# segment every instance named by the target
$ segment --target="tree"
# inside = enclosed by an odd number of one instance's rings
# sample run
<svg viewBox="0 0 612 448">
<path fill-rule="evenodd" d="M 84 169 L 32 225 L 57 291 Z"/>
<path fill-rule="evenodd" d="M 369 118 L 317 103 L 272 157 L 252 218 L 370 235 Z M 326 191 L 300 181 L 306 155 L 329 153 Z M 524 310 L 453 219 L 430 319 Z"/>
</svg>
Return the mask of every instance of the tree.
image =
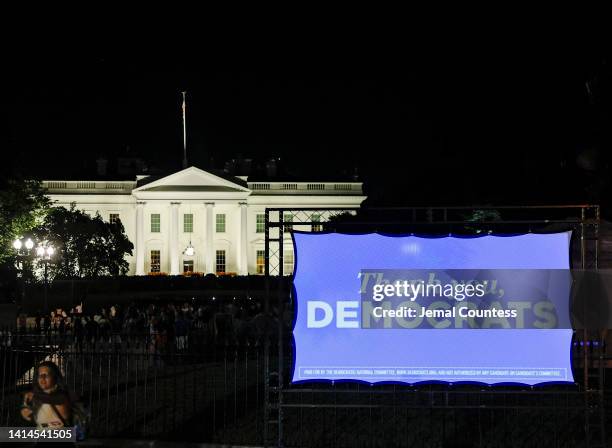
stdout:
<svg viewBox="0 0 612 448">
<path fill-rule="evenodd" d="M 50 207 L 51 202 L 45 195 L 45 191 L 39 181 L 16 179 L 0 180 L 0 264 L 10 264 L 14 259 L 14 253 L 12 249 L 13 241 L 26 235 L 35 227 L 42 222 Z"/>
<path fill-rule="evenodd" d="M 47 215 L 44 221 L 34 232 L 38 240 L 46 241 L 56 249 L 53 262 L 49 264 L 49 278 L 93 278 L 107 276 L 125 275 L 130 267 L 124 256 L 132 255 L 133 245 L 126 236 L 123 226 L 120 221 L 113 223 L 105 222 L 98 213 L 94 218 L 75 208 L 74 202 L 69 210 L 63 207 L 53 208 Z"/>
<path fill-rule="evenodd" d="M 487 223 L 495 223 L 501 221 L 501 215 L 499 211 L 494 209 L 475 209 L 468 214 L 463 216 L 466 222 L 465 229 L 473 232 L 479 234 L 487 230 L 492 230 L 491 225 L 487 226 Z M 474 222 L 474 225 L 470 224 Z"/>
</svg>

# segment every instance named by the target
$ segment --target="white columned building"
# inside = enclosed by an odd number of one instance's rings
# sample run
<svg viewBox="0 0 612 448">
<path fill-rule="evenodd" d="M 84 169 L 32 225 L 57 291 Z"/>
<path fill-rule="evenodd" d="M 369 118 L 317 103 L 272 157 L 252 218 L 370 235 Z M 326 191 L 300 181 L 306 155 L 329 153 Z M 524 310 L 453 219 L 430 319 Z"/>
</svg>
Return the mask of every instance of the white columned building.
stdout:
<svg viewBox="0 0 612 448">
<path fill-rule="evenodd" d="M 265 208 L 341 208 L 358 209 L 365 198 L 361 182 L 322 182 L 264 181 L 250 182 L 248 178 L 214 174 L 195 167 L 190 167 L 163 177 L 137 176 L 137 180 L 47 180 L 42 182 L 55 206 L 69 207 L 74 202 L 77 208 L 92 215 L 98 213 L 107 221 L 120 220 L 134 248 L 133 256 L 128 257 L 130 275 L 145 275 L 157 273 L 175 275 L 191 272 L 246 275 L 263 273 L 264 227 Z M 313 210 L 312 221 L 326 219 Z M 310 226 L 295 225 L 295 230 L 308 230 Z M 192 256 L 185 249 L 190 245 L 196 251 Z M 292 217 L 285 215 L 285 221 L 291 221 Z M 291 240 L 286 243 L 290 251 Z"/>
</svg>

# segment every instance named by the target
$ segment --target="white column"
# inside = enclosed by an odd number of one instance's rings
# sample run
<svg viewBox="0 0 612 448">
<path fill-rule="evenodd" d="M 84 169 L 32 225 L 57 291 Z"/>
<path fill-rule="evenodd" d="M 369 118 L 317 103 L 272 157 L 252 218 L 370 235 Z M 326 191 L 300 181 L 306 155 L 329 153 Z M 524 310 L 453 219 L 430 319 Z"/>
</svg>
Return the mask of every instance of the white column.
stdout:
<svg viewBox="0 0 612 448">
<path fill-rule="evenodd" d="M 136 275 L 145 275 L 144 267 L 145 261 L 144 227 L 144 208 L 145 202 L 137 202 L 136 207 L 136 240 L 135 244 L 136 262 Z"/>
<path fill-rule="evenodd" d="M 177 202 L 171 202 L 170 206 L 171 210 L 170 224 L 169 228 L 170 236 L 169 242 L 170 262 L 170 275 L 180 275 L 179 266 L 179 203 Z"/>
<path fill-rule="evenodd" d="M 213 233 L 214 229 L 213 225 L 214 223 L 214 202 L 208 202 L 204 204 L 206 208 L 205 229 L 205 273 L 215 273 L 215 257 Z"/>
<path fill-rule="evenodd" d="M 239 233 L 238 256 L 238 263 L 239 275 L 248 275 L 248 261 L 247 252 L 248 248 L 247 237 L 247 204 L 248 203 L 244 202 L 239 203 L 240 209 L 240 226 Z"/>
</svg>

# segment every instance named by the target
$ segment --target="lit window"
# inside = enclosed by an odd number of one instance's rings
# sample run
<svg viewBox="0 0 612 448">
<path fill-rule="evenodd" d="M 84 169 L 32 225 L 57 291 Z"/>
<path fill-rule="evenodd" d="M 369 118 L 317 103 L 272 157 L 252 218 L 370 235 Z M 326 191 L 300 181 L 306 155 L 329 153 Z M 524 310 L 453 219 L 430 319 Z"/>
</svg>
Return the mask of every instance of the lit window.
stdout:
<svg viewBox="0 0 612 448">
<path fill-rule="evenodd" d="M 150 255 L 151 256 L 150 261 L 151 268 L 150 271 L 153 272 L 160 272 L 160 261 L 161 259 L 160 254 L 160 250 L 151 250 Z"/>
<path fill-rule="evenodd" d="M 311 231 L 314 232 L 318 232 L 322 231 L 322 227 L 321 224 L 316 224 L 314 223 L 319 223 L 321 219 L 321 216 L 318 214 L 313 214 L 311 218 L 311 219 L 313 223 L 311 227 Z"/>
<path fill-rule="evenodd" d="M 265 272 L 265 250 L 257 250 L 256 255 L 256 270 L 257 274 L 264 274 Z"/>
<path fill-rule="evenodd" d="M 186 273 L 193 273 L 194 271 L 194 261 L 192 260 L 183 260 L 183 272 Z"/>
<path fill-rule="evenodd" d="M 121 221 L 118 213 L 111 213 L 109 216 L 109 221 L 111 224 L 115 224 Z"/>
<path fill-rule="evenodd" d="M 192 233 L 193 231 L 193 214 L 184 214 L 184 228 L 183 232 L 186 233 Z"/>
<path fill-rule="evenodd" d="M 224 214 L 217 214 L 216 217 L 216 232 L 219 233 L 225 233 L 226 229 L 226 215 Z"/>
<path fill-rule="evenodd" d="M 291 248 L 287 248 L 283 253 L 283 274 L 286 275 L 290 275 L 293 273 L 294 265 L 294 256 L 293 251 Z"/>
<path fill-rule="evenodd" d="M 160 231 L 160 214 L 151 214 L 151 232 L 154 233 L 159 233 Z"/>
<path fill-rule="evenodd" d="M 216 253 L 216 273 L 225 273 L 226 271 L 226 254 L 225 250 L 217 250 Z"/>
<path fill-rule="evenodd" d="M 264 233 L 265 231 L 265 214 L 257 214 L 256 217 L 256 233 Z"/>
</svg>

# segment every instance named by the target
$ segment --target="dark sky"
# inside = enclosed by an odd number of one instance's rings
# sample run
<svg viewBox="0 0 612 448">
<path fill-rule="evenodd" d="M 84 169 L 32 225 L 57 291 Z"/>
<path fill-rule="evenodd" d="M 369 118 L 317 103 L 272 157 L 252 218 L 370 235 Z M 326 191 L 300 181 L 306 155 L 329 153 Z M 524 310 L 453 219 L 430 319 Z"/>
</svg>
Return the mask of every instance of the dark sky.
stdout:
<svg viewBox="0 0 612 448">
<path fill-rule="evenodd" d="M 179 168 L 182 156 L 180 90 L 188 90 L 189 159 L 201 167 L 222 167 L 224 161 L 240 154 L 260 160 L 279 156 L 285 169 L 298 175 L 327 175 L 350 174 L 357 169 L 374 201 L 413 204 L 535 203 L 540 202 L 571 203 L 587 200 L 605 202 L 610 195 L 609 175 L 612 105 L 612 67 L 608 52 L 590 47 L 555 47 L 526 45 L 494 49 L 465 46 L 441 50 L 390 52 L 338 48 L 300 53 L 288 49 L 264 56 L 256 47 L 239 52 L 196 52 L 171 56 L 101 52 L 97 54 L 47 55 L 6 60 L 0 99 L 2 126 L 2 171 L 59 179 L 64 174 L 86 172 L 100 154 L 112 157 L 129 148 L 162 169 Z"/>
</svg>

